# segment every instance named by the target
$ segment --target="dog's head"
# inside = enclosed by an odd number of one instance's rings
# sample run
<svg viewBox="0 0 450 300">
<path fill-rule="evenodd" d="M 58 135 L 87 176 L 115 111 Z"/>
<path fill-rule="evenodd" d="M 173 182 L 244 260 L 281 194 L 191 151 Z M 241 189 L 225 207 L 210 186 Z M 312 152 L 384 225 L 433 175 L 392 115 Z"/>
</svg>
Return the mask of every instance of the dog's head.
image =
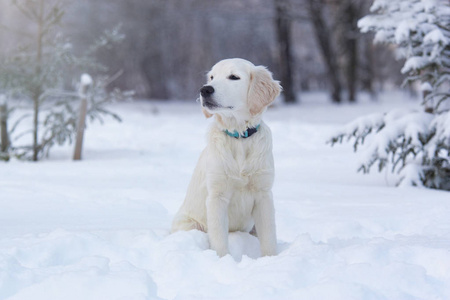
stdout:
<svg viewBox="0 0 450 300">
<path fill-rule="evenodd" d="M 227 116 L 237 116 L 248 119 L 249 117 L 260 115 L 270 103 L 272 103 L 281 91 L 281 87 L 278 81 L 274 81 L 271 73 L 264 66 L 255 66 L 251 62 L 241 59 L 235 58 L 220 61 L 207 73 L 207 84 L 202 87 L 200 91 L 200 96 L 203 111 L 206 117 L 210 117 L 214 114 L 221 114 Z"/>
</svg>

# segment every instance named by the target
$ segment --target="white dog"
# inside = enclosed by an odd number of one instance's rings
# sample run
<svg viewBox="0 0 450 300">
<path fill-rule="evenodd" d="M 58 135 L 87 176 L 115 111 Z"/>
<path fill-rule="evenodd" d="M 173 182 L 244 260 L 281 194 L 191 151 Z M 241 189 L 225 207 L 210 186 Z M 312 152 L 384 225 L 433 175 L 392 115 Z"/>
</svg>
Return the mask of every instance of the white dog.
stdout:
<svg viewBox="0 0 450 300">
<path fill-rule="evenodd" d="M 261 245 L 262 255 L 273 255 L 277 254 L 274 208 L 271 190 L 274 178 L 271 131 L 261 119 L 261 117 L 266 108 L 279 95 L 281 88 L 279 82 L 272 80 L 272 75 L 264 66 L 255 66 L 251 62 L 241 59 L 226 59 L 217 63 L 208 74 L 207 84 L 201 88 L 201 103 L 203 112 L 207 118 L 214 115 L 215 119 L 209 131 L 207 145 L 200 157 L 189 185 L 185 200 L 172 224 L 172 231 L 197 229 L 208 233 L 211 248 L 221 256 L 228 254 L 228 232 L 239 231 L 249 232 L 255 229 Z"/>
</svg>

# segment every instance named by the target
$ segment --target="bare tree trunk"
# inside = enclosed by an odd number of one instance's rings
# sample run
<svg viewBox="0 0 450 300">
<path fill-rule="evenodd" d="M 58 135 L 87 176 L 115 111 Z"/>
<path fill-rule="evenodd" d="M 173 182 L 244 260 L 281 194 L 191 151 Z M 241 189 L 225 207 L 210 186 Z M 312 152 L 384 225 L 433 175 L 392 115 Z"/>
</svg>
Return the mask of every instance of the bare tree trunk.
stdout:
<svg viewBox="0 0 450 300">
<path fill-rule="evenodd" d="M 81 100 L 80 107 L 79 117 L 77 126 L 76 139 L 73 160 L 81 160 L 82 149 L 83 145 L 84 132 L 85 128 L 85 123 L 87 108 L 87 100 L 85 94 L 84 94 Z"/>
<path fill-rule="evenodd" d="M 376 76 L 375 72 L 374 61 L 373 56 L 374 58 L 372 42 L 373 37 L 368 38 L 366 34 L 362 39 L 363 46 L 364 60 L 361 61 L 361 67 L 362 73 L 360 77 L 361 85 L 362 85 L 362 89 L 370 93 L 372 99 L 376 98 L 374 87 L 374 81 Z"/>
<path fill-rule="evenodd" d="M 358 79 L 357 75 L 358 65 L 358 44 L 357 37 L 358 33 L 357 22 L 359 18 L 360 10 L 357 3 L 353 0 L 348 0 L 341 2 L 341 6 L 339 9 L 341 13 L 337 15 L 342 25 L 342 44 L 346 58 L 345 72 L 347 84 L 348 95 L 348 99 L 351 103 L 356 101 L 356 91 Z"/>
<path fill-rule="evenodd" d="M 348 33 L 350 35 L 347 40 L 348 54 L 347 69 L 346 74 L 347 72 L 348 97 L 349 102 L 356 102 L 357 73 L 358 65 L 358 58 L 357 43 L 356 34 L 353 30 Z M 352 18 L 354 18 L 353 9 L 349 9 L 349 15 L 352 14 Z"/>
<path fill-rule="evenodd" d="M 39 95 L 36 93 L 33 98 L 33 105 L 34 110 L 33 119 L 33 155 L 32 160 L 37 162 L 38 158 L 39 149 L 38 140 L 38 126 L 39 126 L 38 122 L 39 112 Z"/>
<path fill-rule="evenodd" d="M 0 101 L 0 141 L 1 143 L 0 152 L 6 153 L 8 151 L 9 145 L 9 140 L 7 126 L 7 107 L 6 103 L 1 103 L 1 98 Z"/>
<path fill-rule="evenodd" d="M 291 51 L 291 21 L 288 15 L 289 7 L 289 0 L 275 0 L 276 18 L 275 22 L 277 34 L 278 42 L 279 63 L 281 75 L 281 83 L 283 87 L 284 101 L 287 103 L 295 103 L 297 100 L 294 89 L 292 68 L 293 62 Z"/>
<path fill-rule="evenodd" d="M 308 0 L 308 9 L 314 30 L 315 35 L 324 60 L 328 70 L 328 77 L 332 86 L 332 102 L 341 103 L 341 93 L 342 87 L 339 78 L 339 71 L 337 58 L 337 54 L 334 48 L 331 38 L 332 37 L 330 29 L 329 29 L 323 16 L 323 8 L 325 4 L 320 0 Z"/>
<path fill-rule="evenodd" d="M 44 32 L 43 33 L 44 19 L 44 0 L 40 0 L 39 4 L 38 19 L 37 47 L 36 62 L 36 70 L 37 84 L 33 96 L 33 104 L 34 108 L 33 121 L 33 161 L 38 161 L 39 148 L 38 138 L 39 116 L 40 100 L 42 93 L 41 79 L 42 73 L 41 69 L 42 57 L 43 38 Z"/>
</svg>

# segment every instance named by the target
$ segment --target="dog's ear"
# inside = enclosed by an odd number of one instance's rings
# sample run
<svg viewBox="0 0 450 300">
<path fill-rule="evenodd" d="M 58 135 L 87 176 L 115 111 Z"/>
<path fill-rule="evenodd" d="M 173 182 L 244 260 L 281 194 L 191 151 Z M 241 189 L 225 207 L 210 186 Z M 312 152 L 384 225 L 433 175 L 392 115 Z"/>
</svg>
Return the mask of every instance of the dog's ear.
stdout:
<svg viewBox="0 0 450 300">
<path fill-rule="evenodd" d="M 205 117 L 208 118 L 212 117 L 213 115 L 209 113 L 206 109 L 202 107 L 202 111 Z"/>
<path fill-rule="evenodd" d="M 278 81 L 273 80 L 271 72 L 267 70 L 267 68 L 263 66 L 256 66 L 251 73 L 250 78 L 250 85 L 248 93 L 248 103 L 251 115 L 257 115 L 261 113 L 264 109 L 266 107 L 275 100 L 275 99 L 280 93 L 282 89 Z"/>
</svg>

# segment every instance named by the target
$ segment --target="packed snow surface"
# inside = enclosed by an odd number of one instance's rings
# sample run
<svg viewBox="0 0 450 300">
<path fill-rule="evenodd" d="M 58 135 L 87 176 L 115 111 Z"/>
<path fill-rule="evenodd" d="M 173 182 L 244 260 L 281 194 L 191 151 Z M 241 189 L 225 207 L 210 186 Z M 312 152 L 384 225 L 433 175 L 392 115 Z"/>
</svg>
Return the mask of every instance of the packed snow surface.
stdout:
<svg viewBox="0 0 450 300">
<path fill-rule="evenodd" d="M 278 256 L 260 257 L 258 239 L 246 233 L 231 233 L 229 237 L 231 255 L 220 258 L 209 248 L 207 234 L 197 231 L 169 233 L 171 221 L 181 203 L 197 159 L 205 144 L 205 134 L 210 120 L 204 119 L 196 102 L 156 102 L 140 101 L 116 104 L 110 108 L 123 117 L 123 124 L 107 119 L 104 125 L 96 124 L 89 126 L 85 134 L 83 161 L 71 162 L 72 147 L 55 148 L 50 157 L 38 163 L 14 161 L 0 164 L 0 299 L 52 300 L 153 299 L 387 299 L 450 299 L 450 193 L 420 188 L 398 188 L 393 185 L 398 180 L 390 173 L 362 175 L 356 173 L 358 159 L 350 144 L 332 147 L 325 143 L 336 129 L 364 114 L 388 111 L 395 108 L 411 108 L 417 105 L 398 94 L 383 95 L 376 103 L 366 99 L 360 104 L 336 106 L 328 103 L 320 93 L 303 95 L 301 104 L 288 106 L 278 104 L 267 111 L 265 118 L 273 133 L 276 178 L 274 189 L 278 243 Z"/>
</svg>

